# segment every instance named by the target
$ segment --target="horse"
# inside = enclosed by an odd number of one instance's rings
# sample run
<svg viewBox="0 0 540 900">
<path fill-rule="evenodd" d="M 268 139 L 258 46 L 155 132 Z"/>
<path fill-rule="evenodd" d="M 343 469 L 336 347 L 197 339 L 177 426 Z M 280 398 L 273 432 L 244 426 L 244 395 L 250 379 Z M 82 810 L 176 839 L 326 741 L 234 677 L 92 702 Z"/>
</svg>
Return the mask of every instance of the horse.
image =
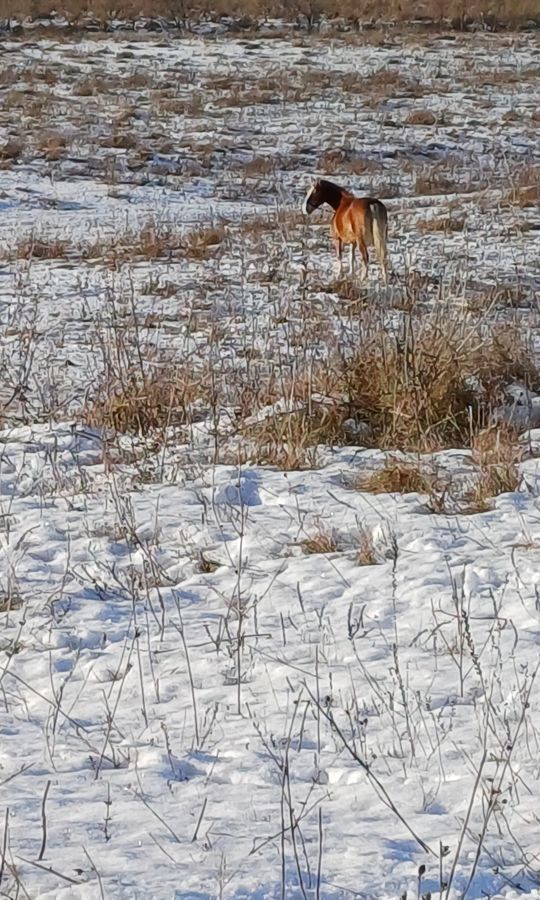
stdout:
<svg viewBox="0 0 540 900">
<path fill-rule="evenodd" d="M 309 214 L 318 207 L 326 203 L 330 205 L 334 211 L 331 222 L 331 232 L 337 254 L 339 275 L 342 276 L 342 244 L 350 244 L 350 269 L 353 274 L 355 265 L 355 248 L 358 247 L 363 261 L 361 279 L 365 279 L 368 273 L 369 256 L 367 245 L 373 244 L 381 267 L 384 283 L 388 281 L 387 256 L 387 209 L 381 201 L 371 198 L 358 198 L 349 191 L 332 182 L 319 178 L 310 187 L 304 201 L 303 208 L 304 214 Z"/>
</svg>

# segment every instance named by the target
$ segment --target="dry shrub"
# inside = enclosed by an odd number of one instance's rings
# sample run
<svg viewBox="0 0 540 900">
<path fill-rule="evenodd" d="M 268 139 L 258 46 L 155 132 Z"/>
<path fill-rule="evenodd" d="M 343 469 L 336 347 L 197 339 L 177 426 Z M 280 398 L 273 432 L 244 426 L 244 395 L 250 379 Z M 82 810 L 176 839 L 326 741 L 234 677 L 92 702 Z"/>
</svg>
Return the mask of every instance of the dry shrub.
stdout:
<svg viewBox="0 0 540 900">
<path fill-rule="evenodd" d="M 520 379 L 530 386 L 539 384 L 539 375 L 532 352 L 516 328 L 505 326 L 484 330 L 480 324 L 464 317 L 437 314 L 426 319 L 410 314 L 399 332 L 390 335 L 382 322 L 368 332 L 350 357 L 342 360 L 342 392 L 347 398 L 350 412 L 358 421 L 367 423 L 376 446 L 409 450 L 431 450 L 441 447 L 469 445 L 473 431 L 483 426 L 494 406 L 504 401 L 503 390 L 508 381 Z"/>
<path fill-rule="evenodd" d="M 166 428 L 183 426 L 192 421 L 191 405 L 205 393 L 203 375 L 197 377 L 193 370 L 176 366 L 169 369 L 164 367 L 147 372 L 139 370 L 107 376 L 99 387 L 94 398 L 88 402 L 82 413 L 83 420 L 93 427 L 102 427 L 125 433 L 146 434 Z"/>
<path fill-rule="evenodd" d="M 292 386 L 281 386 L 279 396 L 288 396 L 294 411 L 277 411 L 258 422 L 241 425 L 241 432 L 248 440 L 252 461 L 272 464 L 287 470 L 316 466 L 320 446 L 352 444 L 427 453 L 445 447 L 466 447 L 491 418 L 494 408 L 506 403 L 505 387 L 517 379 L 534 389 L 540 382 L 532 351 L 516 328 L 507 325 L 486 327 L 470 317 L 438 313 L 428 317 L 414 310 L 407 312 L 403 325 L 390 334 L 385 319 L 366 307 L 358 312 L 363 319 L 358 342 L 348 351 L 344 347 L 304 375 L 299 372 Z M 433 493 L 441 487 L 433 473 L 392 458 L 386 467 L 367 481 L 361 478 L 354 486 L 369 490 L 412 490 Z M 249 393 L 250 403 L 239 413 L 239 422 L 252 415 L 254 408 L 277 402 L 268 382 Z"/>
<path fill-rule="evenodd" d="M 420 493 L 431 494 L 434 488 L 435 480 L 435 474 L 419 463 L 415 463 L 409 460 L 404 460 L 390 455 L 386 460 L 383 467 L 371 473 L 361 473 L 348 481 L 349 485 L 357 490 L 374 493 Z"/>
</svg>

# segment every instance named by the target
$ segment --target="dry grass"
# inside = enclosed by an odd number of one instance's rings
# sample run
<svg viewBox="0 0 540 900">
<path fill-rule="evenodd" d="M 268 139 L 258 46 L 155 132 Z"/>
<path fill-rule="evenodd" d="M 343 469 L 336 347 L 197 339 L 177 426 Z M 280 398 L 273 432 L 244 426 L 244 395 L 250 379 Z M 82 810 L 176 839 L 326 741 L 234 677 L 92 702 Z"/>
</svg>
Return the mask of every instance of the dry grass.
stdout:
<svg viewBox="0 0 540 900">
<path fill-rule="evenodd" d="M 435 474 L 431 471 L 427 471 L 425 465 L 391 456 L 386 459 L 384 466 L 371 473 L 360 473 L 355 477 L 348 480 L 348 485 L 357 490 L 378 494 L 383 493 L 415 493 L 432 494 L 435 482 Z"/>
<path fill-rule="evenodd" d="M 481 322 L 460 314 L 439 313 L 427 317 L 413 304 L 406 313 L 404 323 L 392 333 L 385 320 L 366 306 L 354 309 L 364 324 L 353 348 L 342 347 L 326 360 L 310 367 L 309 373 L 299 371 L 292 384 L 285 385 L 256 367 L 252 372 L 253 390 L 247 382 L 233 389 L 249 398 L 247 403 L 238 403 L 240 432 L 248 442 L 250 459 L 257 463 L 274 465 L 285 470 L 316 467 L 321 447 L 351 444 L 422 453 L 449 447 L 469 447 L 489 421 L 494 409 L 505 402 L 505 386 L 518 379 L 534 389 L 540 382 L 533 352 L 517 329 L 507 325 L 484 327 Z M 370 490 L 412 490 L 432 493 L 441 486 L 434 483 L 434 474 L 394 459 L 367 483 L 361 477 L 355 487 Z M 292 411 L 277 411 L 258 422 L 241 423 L 257 409 L 274 403 L 285 395 L 294 406 Z"/>
<path fill-rule="evenodd" d="M 6 162 L 7 161 L 16 161 L 22 154 L 25 147 L 21 139 L 12 137 L 7 140 L 0 148 L 0 161 Z"/>
<path fill-rule="evenodd" d="M 359 566 L 369 566 L 379 564 L 381 561 L 376 551 L 374 544 L 372 531 L 365 526 L 361 525 L 358 531 L 358 537 L 356 553 L 356 561 Z"/>
<path fill-rule="evenodd" d="M 120 375 L 111 375 L 102 382 L 92 400 L 88 402 L 82 413 L 82 418 L 89 426 L 110 428 L 121 433 L 149 434 L 170 427 L 184 426 L 193 419 L 191 408 L 195 400 L 205 396 L 205 390 L 202 386 L 203 379 L 188 368 L 162 366 L 147 373 L 136 370 Z"/>
<path fill-rule="evenodd" d="M 82 255 L 89 259 L 109 258 L 119 262 L 132 258 L 140 258 L 148 260 L 152 260 L 165 257 L 180 249 L 180 236 L 176 228 L 166 223 L 157 222 L 154 218 L 150 218 L 139 227 L 125 231 L 115 238 L 104 237 L 82 248 Z"/>
<path fill-rule="evenodd" d="M 502 493 L 517 491 L 521 481 L 518 465 L 523 457 L 523 448 L 519 445 L 517 432 L 511 427 L 501 423 L 489 427 L 479 432 L 472 441 L 473 459 L 480 469 L 479 477 L 473 491 L 473 498 L 482 502 L 487 498 L 491 498 Z"/>
<path fill-rule="evenodd" d="M 23 598 L 16 589 L 10 592 L 6 592 L 0 588 L 0 614 L 8 613 L 13 610 L 19 610 L 23 605 Z"/>
<path fill-rule="evenodd" d="M 31 259 L 60 259 L 64 258 L 94 260 L 102 260 L 110 264 L 118 264 L 134 259 L 155 260 L 169 257 L 174 254 L 187 258 L 201 260 L 209 258 L 225 237 L 225 227 L 220 224 L 193 228 L 183 233 L 173 225 L 160 222 L 151 217 L 139 226 L 122 232 L 116 236 L 104 235 L 87 244 L 76 244 L 69 240 L 56 237 L 40 236 L 31 233 L 19 239 L 15 246 L 10 252 L 10 258 Z"/>
<path fill-rule="evenodd" d="M 235 29 L 256 30 L 258 20 L 264 17 L 284 18 L 310 30 L 317 29 L 323 17 L 333 20 L 337 17 L 339 26 L 344 20 L 357 29 L 363 23 L 383 22 L 414 23 L 411 27 L 420 32 L 431 24 L 440 24 L 444 19 L 455 29 L 462 30 L 471 24 L 477 23 L 489 28 L 514 27 L 540 17 L 537 0 L 498 0 L 497 5 L 490 0 L 426 0 L 420 6 L 415 0 L 366 0 L 361 4 L 354 0 L 255 0 L 214 0 L 210 6 L 206 0 L 155 0 L 151 3 L 141 1 L 135 8 L 131 0 L 117 0 L 113 7 L 107 0 L 94 0 L 90 6 L 87 0 L 70 0 L 62 5 L 62 12 L 73 25 L 91 22 L 104 28 L 115 18 L 131 21 L 141 15 L 152 18 L 164 16 L 177 26 L 181 26 L 188 20 L 195 20 L 209 16 L 233 16 Z M 17 19 L 36 16 L 35 0 L 6 0 L 3 9 L 3 16 Z M 40 16 L 51 15 L 58 7 L 50 0 L 42 0 L 38 11 Z"/>
<path fill-rule="evenodd" d="M 69 241 L 55 237 L 42 237 L 31 235 L 19 239 L 16 244 L 13 253 L 16 258 L 29 260 L 34 259 L 44 260 L 57 259 L 64 259 L 72 249 L 72 245 Z"/>
<path fill-rule="evenodd" d="M 347 397 L 350 412 L 369 427 L 375 445 L 385 448 L 426 451 L 449 446 L 468 446 L 473 433 L 485 424 L 493 407 L 503 400 L 503 388 L 508 382 L 518 379 L 531 386 L 538 384 L 540 379 L 531 347 L 527 346 L 518 330 L 506 325 L 485 330 L 477 323 L 462 316 L 437 314 L 428 318 L 409 314 L 399 332 L 391 334 L 380 324 L 367 334 L 351 356 L 342 360 L 342 393 Z"/>
<path fill-rule="evenodd" d="M 422 233 L 432 233 L 441 232 L 445 233 L 462 232 L 465 226 L 465 218 L 461 216 L 442 216 L 419 221 L 417 225 L 418 230 Z"/>
<path fill-rule="evenodd" d="M 419 109 L 417 110 L 412 110 L 407 116 L 405 120 L 405 124 L 413 126 L 417 125 L 426 126 L 434 126 L 437 122 L 437 118 L 433 112 L 423 109 Z"/>
<path fill-rule="evenodd" d="M 341 413 L 333 409 L 310 411 L 304 408 L 298 411 L 274 414 L 255 425 L 251 425 L 244 429 L 244 434 L 250 441 L 252 447 L 251 454 L 253 462 L 273 465 L 285 471 L 316 468 L 318 460 L 318 446 L 342 442 L 341 421 Z"/>
<path fill-rule="evenodd" d="M 53 162 L 61 159 L 64 155 L 66 150 L 67 142 L 65 135 L 58 132 L 44 132 L 39 137 L 36 147 L 37 151 L 49 161 Z"/>
<path fill-rule="evenodd" d="M 455 176 L 450 176 L 445 172 L 435 170 L 435 171 L 417 175 L 415 179 L 414 192 L 418 195 L 422 196 L 429 195 L 441 195 L 470 192 L 475 189 L 469 180 L 464 176 L 458 178 Z"/>
<path fill-rule="evenodd" d="M 540 201 L 540 166 L 530 165 L 513 172 L 510 181 L 510 187 L 503 191 L 502 196 L 500 201 L 502 206 L 508 205 L 524 208 L 537 206 Z"/>
<path fill-rule="evenodd" d="M 339 548 L 338 537 L 334 529 L 324 525 L 323 523 L 318 523 L 317 529 L 304 540 L 300 542 L 300 547 L 306 555 L 325 554 L 338 552 Z"/>
</svg>

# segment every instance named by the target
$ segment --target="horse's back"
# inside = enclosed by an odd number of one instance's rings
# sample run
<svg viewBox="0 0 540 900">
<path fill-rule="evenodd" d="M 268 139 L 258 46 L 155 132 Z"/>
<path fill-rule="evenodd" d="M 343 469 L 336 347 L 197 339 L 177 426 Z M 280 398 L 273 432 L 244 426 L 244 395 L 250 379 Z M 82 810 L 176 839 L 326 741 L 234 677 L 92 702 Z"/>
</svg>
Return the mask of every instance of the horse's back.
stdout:
<svg viewBox="0 0 540 900">
<path fill-rule="evenodd" d="M 374 215 L 385 224 L 387 220 L 387 210 L 382 202 L 372 197 L 357 198 L 350 194 L 344 196 L 342 202 L 334 215 L 332 222 L 332 229 L 336 237 L 340 238 L 345 243 L 353 242 L 359 238 L 371 243 L 372 239 L 372 227 Z"/>
</svg>

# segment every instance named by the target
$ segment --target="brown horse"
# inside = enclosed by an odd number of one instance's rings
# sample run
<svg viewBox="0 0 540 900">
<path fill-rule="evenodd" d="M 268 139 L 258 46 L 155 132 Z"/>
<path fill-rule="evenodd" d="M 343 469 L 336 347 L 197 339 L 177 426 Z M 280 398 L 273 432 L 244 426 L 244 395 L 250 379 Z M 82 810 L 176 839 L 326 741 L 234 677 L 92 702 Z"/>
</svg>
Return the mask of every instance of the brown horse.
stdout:
<svg viewBox="0 0 540 900">
<path fill-rule="evenodd" d="M 363 263 L 361 275 L 362 280 L 367 276 L 369 259 L 367 244 L 373 244 L 381 267 L 385 285 L 388 277 L 387 262 L 387 209 L 381 201 L 371 198 L 357 198 L 350 192 L 327 180 L 319 179 L 312 184 L 306 196 L 303 206 L 303 213 L 308 214 L 326 202 L 335 210 L 331 222 L 331 232 L 336 249 L 340 276 L 342 272 L 342 244 L 350 244 L 351 273 L 355 270 L 355 247 L 359 248 Z"/>
</svg>

